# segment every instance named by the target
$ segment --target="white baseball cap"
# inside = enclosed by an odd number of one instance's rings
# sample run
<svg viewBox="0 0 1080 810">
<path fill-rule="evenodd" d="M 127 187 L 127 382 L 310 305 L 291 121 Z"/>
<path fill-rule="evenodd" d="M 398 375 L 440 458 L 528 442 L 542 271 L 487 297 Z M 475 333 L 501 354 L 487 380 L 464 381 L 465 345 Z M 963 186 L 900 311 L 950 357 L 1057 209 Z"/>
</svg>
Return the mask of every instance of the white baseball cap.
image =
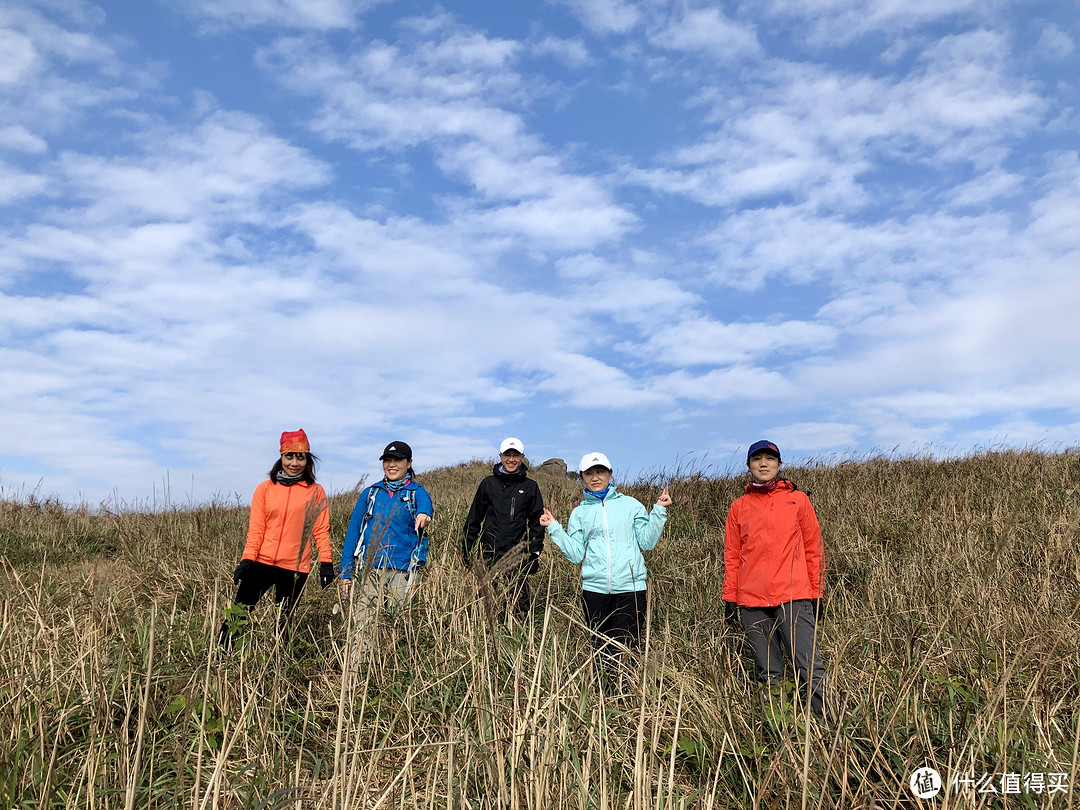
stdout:
<svg viewBox="0 0 1080 810">
<path fill-rule="evenodd" d="M 595 466 L 601 466 L 611 471 L 613 467 L 605 454 L 597 452 L 591 452 L 583 456 L 579 465 L 579 472 L 583 473 L 587 470 Z"/>
<path fill-rule="evenodd" d="M 504 453 L 510 450 L 515 450 L 524 455 L 524 447 L 522 441 L 514 437 L 510 437 L 503 440 L 500 446 L 500 454 Z"/>
</svg>

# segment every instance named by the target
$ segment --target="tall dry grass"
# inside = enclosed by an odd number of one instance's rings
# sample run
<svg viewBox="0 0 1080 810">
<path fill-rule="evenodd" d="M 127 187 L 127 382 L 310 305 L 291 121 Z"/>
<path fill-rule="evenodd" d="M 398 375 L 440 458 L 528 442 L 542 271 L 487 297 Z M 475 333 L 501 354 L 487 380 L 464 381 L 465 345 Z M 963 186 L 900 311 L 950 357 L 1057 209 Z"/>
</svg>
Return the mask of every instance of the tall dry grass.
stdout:
<svg viewBox="0 0 1080 810">
<path fill-rule="evenodd" d="M 292 640 L 279 643 L 268 598 L 259 607 L 243 644 L 226 656 L 216 650 L 215 631 L 234 591 L 230 577 L 246 533 L 246 509 L 215 506 L 151 513 L 69 509 L 37 498 L 0 502 L 0 807 L 197 808 L 827 808 L 916 806 L 906 779 L 916 767 L 931 765 L 943 774 L 1063 773 L 1069 790 L 1053 795 L 1053 806 L 1073 806 L 1080 754 L 1080 485 L 1076 455 L 1006 451 L 955 461 L 878 459 L 786 471 L 813 499 L 825 534 L 829 568 L 821 645 L 845 712 L 836 728 L 824 728 L 789 701 L 764 701 L 753 686 L 739 637 L 725 627 L 720 593 L 724 516 L 743 481 L 692 470 L 660 473 L 622 488 L 649 504 L 667 482 L 677 502 L 651 564 L 650 624 L 643 663 L 619 694 L 607 694 L 596 684 L 580 614 L 577 572 L 552 548 L 544 555 L 530 622 L 509 624 L 491 610 L 490 583 L 460 567 L 459 532 L 484 464 L 476 462 L 420 475 L 437 504 L 428 569 L 416 597 L 403 609 L 386 611 L 357 667 L 346 666 L 350 618 L 333 593 L 309 587 L 295 613 Z M 998 798 L 946 788 L 934 807 L 1043 807 L 1052 797 L 1028 792 Z M 579 499 L 573 482 L 542 478 L 545 500 L 562 520 Z M 331 499 L 332 533 L 339 542 L 355 499 L 355 493 Z"/>
</svg>

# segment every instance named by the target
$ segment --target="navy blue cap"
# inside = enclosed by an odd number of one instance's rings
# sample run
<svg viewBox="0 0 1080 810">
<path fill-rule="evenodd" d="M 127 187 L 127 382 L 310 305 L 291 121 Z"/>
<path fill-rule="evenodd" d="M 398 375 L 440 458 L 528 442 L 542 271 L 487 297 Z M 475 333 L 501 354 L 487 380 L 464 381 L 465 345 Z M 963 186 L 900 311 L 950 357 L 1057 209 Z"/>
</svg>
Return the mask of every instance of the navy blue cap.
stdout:
<svg viewBox="0 0 1080 810">
<path fill-rule="evenodd" d="M 778 461 L 782 461 L 780 452 L 776 444 L 765 440 L 759 440 L 751 445 L 747 454 L 747 463 L 749 463 L 751 457 L 755 454 L 764 451 L 775 455 Z"/>
<path fill-rule="evenodd" d="M 394 458 L 408 460 L 412 460 L 412 452 L 411 448 L 407 443 L 400 441 L 395 441 L 387 445 L 379 459 L 384 460 L 388 458 Z"/>
</svg>

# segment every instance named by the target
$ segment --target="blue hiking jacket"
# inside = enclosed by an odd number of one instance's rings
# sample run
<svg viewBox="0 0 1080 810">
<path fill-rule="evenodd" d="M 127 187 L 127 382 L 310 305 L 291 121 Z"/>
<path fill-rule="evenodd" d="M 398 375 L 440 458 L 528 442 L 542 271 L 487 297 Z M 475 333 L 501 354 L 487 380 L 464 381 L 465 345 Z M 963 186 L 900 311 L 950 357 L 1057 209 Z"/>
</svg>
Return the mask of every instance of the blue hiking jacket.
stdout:
<svg viewBox="0 0 1080 810">
<path fill-rule="evenodd" d="M 391 493 L 383 480 L 373 484 L 362 492 L 352 513 L 343 545 L 340 567 L 341 578 L 349 580 L 354 568 L 363 568 L 374 542 L 372 567 L 412 571 L 426 563 L 427 537 L 419 538 L 414 528 L 416 514 L 433 515 L 432 501 L 427 491 L 417 481 L 413 480 L 398 493 Z"/>
<path fill-rule="evenodd" d="M 624 593 L 647 590 L 647 571 L 641 550 L 651 550 L 656 546 L 667 518 L 666 507 L 654 504 L 651 515 L 637 499 L 612 491 L 603 501 L 588 497 L 572 511 L 566 531 L 556 522 L 547 527 L 548 536 L 571 563 L 580 564 L 583 590 L 598 593 Z"/>
</svg>

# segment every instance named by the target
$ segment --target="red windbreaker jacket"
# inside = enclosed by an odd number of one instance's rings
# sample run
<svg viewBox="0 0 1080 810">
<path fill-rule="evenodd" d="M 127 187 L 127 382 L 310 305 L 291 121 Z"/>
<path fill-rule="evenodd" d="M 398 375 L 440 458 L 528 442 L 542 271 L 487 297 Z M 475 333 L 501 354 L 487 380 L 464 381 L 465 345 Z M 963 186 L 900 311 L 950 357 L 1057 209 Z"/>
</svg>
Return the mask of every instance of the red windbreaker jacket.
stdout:
<svg viewBox="0 0 1080 810">
<path fill-rule="evenodd" d="M 824 554 L 820 528 L 813 508 L 807 495 L 782 479 L 770 493 L 755 491 L 748 485 L 743 496 L 734 501 L 727 516 L 724 554 L 725 572 L 722 599 L 747 607 L 770 607 L 795 600 L 821 597 L 824 566 Z"/>
<path fill-rule="evenodd" d="M 302 482 L 287 486 L 266 479 L 257 487 L 252 499 L 247 540 L 242 558 L 305 573 L 311 570 L 310 539 L 302 538 L 307 507 L 310 502 L 313 509 L 323 505 L 313 524 L 313 532 L 321 562 L 333 562 L 329 532 L 329 513 L 326 495 L 321 485 Z"/>
</svg>

